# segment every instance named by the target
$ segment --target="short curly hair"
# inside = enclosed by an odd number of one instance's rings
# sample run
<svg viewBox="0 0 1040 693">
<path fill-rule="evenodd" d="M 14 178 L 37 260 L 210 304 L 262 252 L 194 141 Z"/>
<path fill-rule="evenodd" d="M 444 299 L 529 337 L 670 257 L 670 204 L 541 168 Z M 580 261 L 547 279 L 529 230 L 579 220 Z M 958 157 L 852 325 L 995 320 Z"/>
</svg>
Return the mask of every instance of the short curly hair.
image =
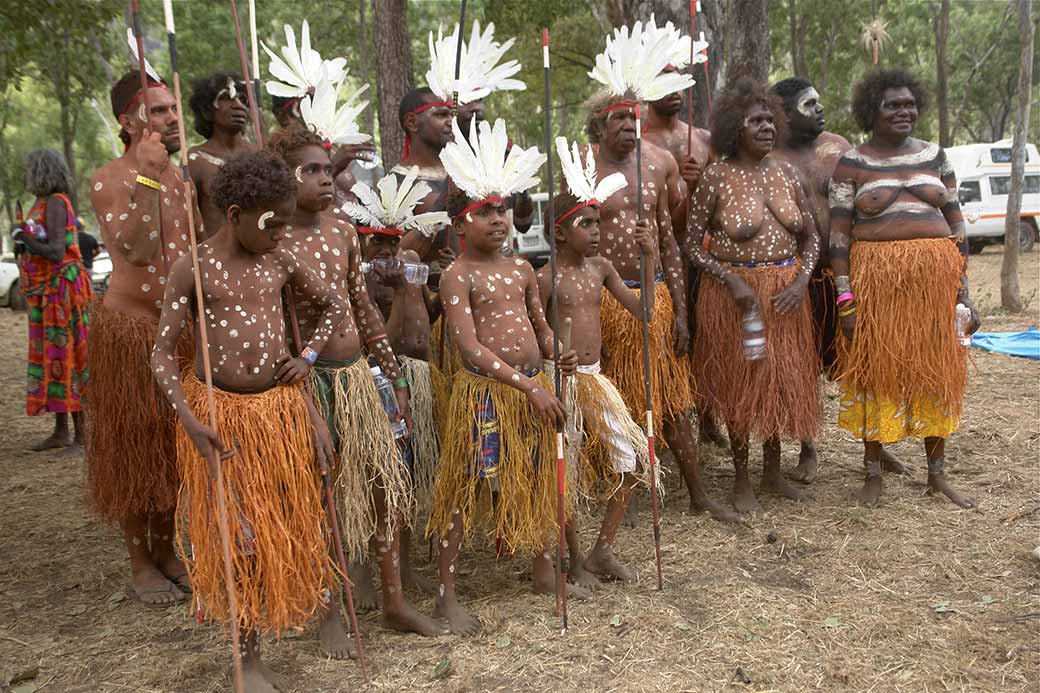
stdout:
<svg viewBox="0 0 1040 693">
<path fill-rule="evenodd" d="M 62 154 L 52 149 L 38 149 L 30 152 L 25 159 L 25 182 L 26 190 L 39 197 L 44 197 L 57 193 L 69 195 L 73 187 L 72 175 Z"/>
<path fill-rule="evenodd" d="M 787 119 L 781 98 L 770 92 L 765 84 L 746 77 L 742 77 L 724 90 L 716 100 L 710 118 L 710 141 L 712 149 L 723 156 L 733 156 L 737 154 L 741 134 L 744 128 L 745 117 L 752 106 L 761 105 L 765 107 L 772 113 L 777 131 L 775 142 L 785 141 L 787 128 Z"/>
<path fill-rule="evenodd" d="M 280 202 L 296 195 L 296 184 L 291 171 L 285 162 L 279 157 L 268 151 L 261 151 L 242 154 L 232 158 L 223 165 L 211 183 L 210 192 L 214 205 L 224 213 L 233 204 L 244 210 L 250 210 Z"/>
<path fill-rule="evenodd" d="M 907 71 L 899 69 L 882 69 L 878 68 L 868 73 L 854 85 L 851 108 L 855 121 L 862 131 L 868 133 L 872 131 L 874 119 L 880 108 L 885 90 L 889 89 L 908 88 L 914 96 L 919 114 L 928 107 L 928 94 L 923 84 Z"/>
<path fill-rule="evenodd" d="M 237 73 L 221 71 L 198 79 L 193 83 L 193 91 L 189 102 L 189 106 L 194 114 L 194 129 L 200 135 L 208 139 L 212 136 L 214 128 L 215 110 L 214 103 L 220 92 L 226 88 L 229 79 L 234 80 L 237 86 L 244 90 L 245 86 L 241 78 Z"/>
<path fill-rule="evenodd" d="M 583 107 L 586 111 L 585 130 L 588 139 L 591 144 L 598 144 L 604 132 L 608 115 L 604 110 L 611 106 L 626 101 L 635 101 L 635 97 L 629 93 L 623 96 L 616 96 L 605 90 L 600 90 L 587 99 Z"/>
<path fill-rule="evenodd" d="M 322 147 L 324 139 L 302 123 L 293 121 L 288 127 L 281 129 L 272 134 L 267 144 L 266 149 L 283 160 L 287 165 L 292 163 L 291 156 L 297 150 L 305 146 L 315 145 Z"/>
</svg>

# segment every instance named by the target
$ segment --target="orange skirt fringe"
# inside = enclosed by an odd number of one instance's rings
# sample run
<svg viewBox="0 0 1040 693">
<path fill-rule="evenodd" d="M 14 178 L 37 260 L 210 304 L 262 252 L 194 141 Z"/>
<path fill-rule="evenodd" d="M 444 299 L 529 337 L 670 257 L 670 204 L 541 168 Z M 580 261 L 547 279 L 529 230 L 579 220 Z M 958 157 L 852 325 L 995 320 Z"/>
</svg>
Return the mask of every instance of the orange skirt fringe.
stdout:
<svg viewBox="0 0 1040 693">
<path fill-rule="evenodd" d="M 329 546 L 313 449 L 313 435 L 301 385 L 274 388 L 259 394 L 237 394 L 214 389 L 219 434 L 227 446 L 237 448 L 236 455 L 222 462 L 239 621 L 237 627 L 275 634 L 306 625 L 318 608 L 330 569 Z M 182 427 L 177 428 L 177 451 L 183 482 L 178 512 L 178 540 L 181 554 L 188 558 L 188 572 L 194 592 L 206 614 L 226 622 L 228 614 L 222 549 L 217 519 L 217 504 L 207 461 L 203 459 Z M 207 421 L 207 391 L 191 369 L 184 370 L 183 383 L 188 404 L 200 421 Z"/>
<path fill-rule="evenodd" d="M 819 381 L 820 368 L 809 297 L 805 295 L 798 309 L 783 316 L 774 310 L 771 298 L 794 280 L 800 267 L 797 263 L 790 266 L 764 266 L 752 268 L 733 268 L 756 293 L 766 328 L 767 356 L 759 361 L 747 361 L 743 355 L 742 314 L 724 283 L 708 275 L 702 276 L 697 307 L 697 330 L 694 343 L 694 367 L 699 389 L 699 404 L 702 411 L 717 423 L 724 423 L 732 434 L 765 440 L 776 438 L 803 440 L 815 438 L 819 430 L 821 414 Z"/>
</svg>

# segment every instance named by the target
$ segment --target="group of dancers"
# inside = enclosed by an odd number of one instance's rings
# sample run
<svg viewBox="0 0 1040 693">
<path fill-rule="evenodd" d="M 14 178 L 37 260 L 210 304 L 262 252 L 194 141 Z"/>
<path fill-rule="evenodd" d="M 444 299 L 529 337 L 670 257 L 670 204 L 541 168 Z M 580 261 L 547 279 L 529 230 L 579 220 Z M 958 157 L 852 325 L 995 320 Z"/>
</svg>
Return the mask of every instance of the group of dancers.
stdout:
<svg viewBox="0 0 1040 693">
<path fill-rule="evenodd" d="M 881 446 L 909 435 L 926 440 L 930 486 L 966 508 L 975 502 L 950 488 L 943 470 L 943 441 L 957 428 L 966 362 L 955 325 L 958 302 L 978 321 L 967 294 L 964 235 L 953 176 L 942 149 L 910 137 L 924 95 L 915 79 L 897 70 L 872 71 L 855 89 L 854 108 L 869 141 L 857 148 L 825 130 L 821 98 L 806 79 L 792 77 L 769 88 L 743 78 L 716 98 L 709 133 L 679 120 L 690 67 L 703 50 L 677 29 L 651 20 L 614 31 L 590 76 L 603 87 L 587 104 L 586 144 L 555 138 L 553 153 L 511 142 L 504 119 L 486 120 L 482 99 L 496 90 L 524 88 L 492 27 L 475 24 L 453 75 L 462 28 L 432 37 L 427 86 L 408 92 L 399 105 L 405 155 L 374 187 L 353 179 L 349 163 L 369 156 L 371 137 L 357 129 L 358 91 L 345 98 L 345 59 L 325 60 L 311 47 L 308 23 L 269 56 L 268 92 L 278 127 L 267 136 L 250 112 L 251 86 L 234 73 L 218 72 L 196 81 L 189 103 L 203 143 L 187 151 L 185 174 L 169 158 L 183 146 L 179 94 L 143 64 L 114 83 L 110 100 L 128 149 L 93 176 L 91 200 L 114 265 L 107 293 L 92 306 L 89 362 L 87 467 L 90 498 L 99 516 L 121 526 L 130 556 L 133 594 L 147 606 L 189 603 L 194 614 L 231 623 L 245 691 L 282 690 L 285 681 L 260 661 L 259 635 L 305 626 L 318 615 L 320 640 L 331 657 L 358 656 L 340 607 L 343 586 L 361 606 L 376 604 L 369 564 L 378 569 L 386 625 L 419 635 L 474 634 L 481 628 L 457 591 L 459 550 L 478 533 L 505 554 L 531 555 L 534 592 L 559 592 L 557 537 L 566 537 L 571 596 L 584 596 L 603 579 L 634 580 L 613 547 L 634 488 L 656 486 L 653 421 L 659 421 L 689 490 L 691 508 L 728 522 L 760 509 L 747 467 L 750 438 L 763 441 L 762 491 L 798 500 L 804 492 L 781 471 L 780 440 L 803 444 L 792 478 L 805 485 L 816 477 L 821 373 L 841 380 L 841 426 L 864 441 L 867 473 L 861 500 L 878 501 L 882 471 L 902 468 Z M 527 230 L 535 213 L 530 194 L 554 152 L 564 179 L 542 227 L 555 238 L 555 262 L 539 270 L 504 247 L 511 229 Z M 725 426 L 736 470 L 732 508 L 708 497 L 699 474 L 697 438 L 719 440 Z M 605 499 L 604 517 L 588 554 L 576 533 L 576 511 L 583 498 Z M 437 542 L 437 583 L 429 585 L 412 564 L 416 538 Z M 405 592 L 426 589 L 436 595 L 433 617 L 418 613 Z M 557 478 L 558 430 L 566 453 L 565 483 Z"/>
</svg>

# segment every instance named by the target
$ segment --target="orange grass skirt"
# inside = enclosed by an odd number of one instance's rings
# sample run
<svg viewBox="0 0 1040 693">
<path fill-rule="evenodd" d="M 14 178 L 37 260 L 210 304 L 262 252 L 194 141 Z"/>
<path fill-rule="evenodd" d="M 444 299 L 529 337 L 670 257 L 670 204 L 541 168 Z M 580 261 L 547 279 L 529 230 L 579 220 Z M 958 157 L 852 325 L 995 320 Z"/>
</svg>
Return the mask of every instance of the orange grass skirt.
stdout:
<svg viewBox="0 0 1040 693">
<path fill-rule="evenodd" d="M 87 414 L 86 481 L 90 507 L 105 521 L 114 524 L 134 515 L 171 512 L 176 508 L 179 479 L 176 461 L 175 437 L 176 415 L 159 388 L 150 366 L 150 358 L 158 325 L 157 320 L 129 316 L 107 308 L 99 301 L 92 303 L 87 361 L 90 378 L 85 389 L 85 410 Z M 192 347 L 190 332 L 186 330 L 177 345 L 182 365 L 190 362 Z"/>
<path fill-rule="evenodd" d="M 756 361 L 745 360 L 743 352 L 742 314 L 725 285 L 710 275 L 703 275 L 698 296 L 694 367 L 699 389 L 699 403 L 702 411 L 717 423 L 724 423 L 732 434 L 764 440 L 775 438 L 798 440 L 814 439 L 819 430 L 821 415 L 819 380 L 820 367 L 809 298 L 806 294 L 796 311 L 782 316 L 774 310 L 771 298 L 796 278 L 799 264 L 787 266 L 736 267 L 732 268 L 756 293 L 765 325 L 767 357 Z"/>
<path fill-rule="evenodd" d="M 236 455 L 222 462 L 239 623 L 237 627 L 275 634 L 306 625 L 318 608 L 330 569 L 329 545 L 313 448 L 313 433 L 301 385 L 278 387 L 256 394 L 236 394 L 214 388 L 219 433 L 226 446 L 238 448 Z M 228 613 L 222 548 L 217 518 L 217 503 L 207 461 L 203 459 L 182 427 L 178 427 L 176 443 L 183 484 L 177 516 L 179 549 L 186 558 L 192 588 L 206 614 L 226 622 Z M 184 370 L 183 383 L 187 402 L 200 421 L 208 421 L 206 389 L 191 369 Z"/>
</svg>

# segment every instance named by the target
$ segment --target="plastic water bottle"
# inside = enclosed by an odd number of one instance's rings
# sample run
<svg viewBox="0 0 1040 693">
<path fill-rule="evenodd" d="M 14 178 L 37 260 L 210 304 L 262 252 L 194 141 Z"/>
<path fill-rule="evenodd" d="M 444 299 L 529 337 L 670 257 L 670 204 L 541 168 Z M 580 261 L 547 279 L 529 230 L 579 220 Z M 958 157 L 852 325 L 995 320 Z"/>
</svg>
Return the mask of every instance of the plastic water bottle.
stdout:
<svg viewBox="0 0 1040 693">
<path fill-rule="evenodd" d="M 38 223 L 32 219 L 28 219 L 24 224 L 25 232 L 44 242 L 48 238 L 47 234 L 46 227 Z"/>
<path fill-rule="evenodd" d="M 957 339 L 959 344 L 965 347 L 971 347 L 972 337 L 968 332 L 971 319 L 971 311 L 964 303 L 958 303 L 956 307 L 956 325 Z"/>
<path fill-rule="evenodd" d="M 405 437 L 407 430 L 406 425 L 400 414 L 393 386 L 391 382 L 383 373 L 379 366 L 370 366 L 370 370 L 384 409 L 388 417 L 391 429 L 396 440 Z"/>
<path fill-rule="evenodd" d="M 369 262 L 360 262 L 361 271 L 366 274 L 377 268 L 385 270 L 388 270 L 400 267 L 404 276 L 406 282 L 413 285 L 421 286 L 427 283 L 429 275 L 429 266 L 422 263 L 417 263 L 407 262 L 396 259 L 376 259 Z"/>
<path fill-rule="evenodd" d="M 766 340 L 764 323 L 757 304 L 746 311 L 742 321 L 744 358 L 750 361 L 763 359 L 766 354 Z"/>
</svg>

